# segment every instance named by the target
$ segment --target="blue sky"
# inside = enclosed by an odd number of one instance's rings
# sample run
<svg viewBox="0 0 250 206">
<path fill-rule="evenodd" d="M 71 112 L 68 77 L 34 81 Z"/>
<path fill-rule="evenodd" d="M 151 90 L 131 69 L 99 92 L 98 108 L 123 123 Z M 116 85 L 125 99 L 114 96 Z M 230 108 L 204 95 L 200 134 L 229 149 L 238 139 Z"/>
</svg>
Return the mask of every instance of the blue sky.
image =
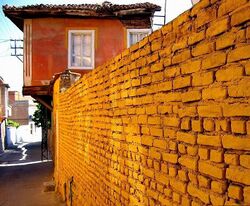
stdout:
<svg viewBox="0 0 250 206">
<path fill-rule="evenodd" d="M 76 4 L 89 3 L 93 4 L 97 3 L 101 3 L 106 0 L 17 0 L 0 0 L 0 4 L 1 8 L 0 13 L 0 76 L 4 78 L 5 82 L 11 86 L 10 90 L 22 91 L 23 79 L 23 66 L 21 62 L 15 57 L 11 57 L 10 43 L 9 39 L 22 39 L 23 35 L 21 31 L 7 18 L 4 15 L 2 11 L 2 5 L 6 5 L 4 4 L 19 6 L 35 4 Z M 167 22 L 173 19 L 180 14 L 191 7 L 191 0 L 167 0 L 167 14 L 166 18 Z M 143 2 L 149 2 L 162 6 L 162 11 L 157 15 L 162 15 L 164 8 L 165 0 L 125 0 L 127 1 L 119 0 L 108 0 L 115 4 L 127 4 Z M 154 20 L 157 23 L 162 23 L 163 21 L 159 18 Z"/>
</svg>

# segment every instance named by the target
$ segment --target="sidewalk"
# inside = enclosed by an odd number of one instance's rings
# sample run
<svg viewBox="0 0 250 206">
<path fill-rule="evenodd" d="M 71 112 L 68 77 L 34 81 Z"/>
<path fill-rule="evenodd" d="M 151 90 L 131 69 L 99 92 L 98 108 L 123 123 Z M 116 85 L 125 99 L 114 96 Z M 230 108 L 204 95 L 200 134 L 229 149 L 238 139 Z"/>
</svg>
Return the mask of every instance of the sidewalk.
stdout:
<svg viewBox="0 0 250 206">
<path fill-rule="evenodd" d="M 30 143 L 14 150 L 10 150 L 0 155 L 0 206 L 64 206 L 65 204 L 60 202 L 55 192 L 43 192 L 43 182 L 52 180 L 53 166 L 53 162 L 40 162 L 40 143 Z"/>
</svg>

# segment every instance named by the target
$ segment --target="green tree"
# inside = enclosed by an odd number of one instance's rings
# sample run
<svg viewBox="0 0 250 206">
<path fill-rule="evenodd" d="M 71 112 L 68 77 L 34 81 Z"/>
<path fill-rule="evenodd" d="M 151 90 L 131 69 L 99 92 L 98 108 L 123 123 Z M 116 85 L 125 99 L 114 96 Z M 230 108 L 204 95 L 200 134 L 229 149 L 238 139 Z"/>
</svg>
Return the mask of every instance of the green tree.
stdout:
<svg viewBox="0 0 250 206">
<path fill-rule="evenodd" d="M 36 126 L 44 128 L 50 128 L 51 122 L 51 117 L 50 113 L 46 107 L 39 103 L 37 105 L 37 109 L 34 113 L 32 119 L 34 122 Z"/>
<path fill-rule="evenodd" d="M 9 119 L 7 119 L 7 126 L 10 126 L 18 128 L 20 125 L 19 123 Z"/>
</svg>

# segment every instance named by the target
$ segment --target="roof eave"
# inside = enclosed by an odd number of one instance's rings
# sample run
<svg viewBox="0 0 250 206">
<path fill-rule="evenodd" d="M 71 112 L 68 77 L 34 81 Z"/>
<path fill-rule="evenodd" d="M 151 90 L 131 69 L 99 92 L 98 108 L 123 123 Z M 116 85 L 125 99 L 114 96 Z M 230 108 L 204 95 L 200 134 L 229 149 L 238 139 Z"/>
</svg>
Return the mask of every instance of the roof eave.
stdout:
<svg viewBox="0 0 250 206">
<path fill-rule="evenodd" d="M 46 18 L 52 17 L 57 18 L 120 18 L 132 16 L 143 16 L 143 17 L 147 16 L 151 17 L 153 16 L 155 11 L 160 11 L 161 9 L 160 7 L 152 8 L 140 8 L 128 9 L 110 12 L 108 11 L 96 11 L 89 9 L 78 10 L 72 9 L 26 9 L 16 10 L 8 9 L 7 7 L 3 7 L 3 11 L 6 17 L 8 17 L 22 32 L 23 30 L 24 19 Z"/>
</svg>

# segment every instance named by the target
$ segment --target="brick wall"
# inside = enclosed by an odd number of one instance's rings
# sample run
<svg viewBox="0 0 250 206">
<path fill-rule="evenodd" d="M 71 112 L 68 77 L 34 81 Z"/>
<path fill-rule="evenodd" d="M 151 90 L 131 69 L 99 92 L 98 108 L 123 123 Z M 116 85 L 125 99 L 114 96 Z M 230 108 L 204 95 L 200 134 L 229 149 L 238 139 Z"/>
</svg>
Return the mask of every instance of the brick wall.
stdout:
<svg viewBox="0 0 250 206">
<path fill-rule="evenodd" d="M 126 50 L 111 61 L 81 78 L 76 84 L 63 93 L 58 92 L 59 83 L 57 81 L 54 88 L 54 120 L 56 143 L 56 156 L 55 177 L 58 190 L 70 206 L 70 195 L 74 205 L 184 205 L 197 205 L 250 204 L 250 80 L 250 26 L 250 7 L 249 0 L 203 0 L 194 7 L 137 44 Z"/>
</svg>

